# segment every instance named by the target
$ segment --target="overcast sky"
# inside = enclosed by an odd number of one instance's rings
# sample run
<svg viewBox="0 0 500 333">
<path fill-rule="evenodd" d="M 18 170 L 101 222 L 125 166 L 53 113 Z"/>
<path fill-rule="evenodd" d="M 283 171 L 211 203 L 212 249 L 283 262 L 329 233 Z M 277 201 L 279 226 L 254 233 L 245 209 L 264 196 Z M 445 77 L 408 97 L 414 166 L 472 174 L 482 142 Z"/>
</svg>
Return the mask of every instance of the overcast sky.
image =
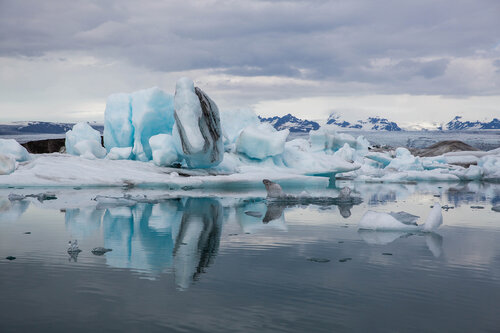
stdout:
<svg viewBox="0 0 500 333">
<path fill-rule="evenodd" d="M 173 94 L 176 79 L 188 75 L 224 109 L 252 108 L 261 115 L 282 115 L 288 113 L 311 119 L 322 119 L 334 110 L 350 120 L 378 114 L 403 123 L 415 122 L 426 123 L 446 121 L 456 114 L 468 119 L 489 119 L 500 116 L 500 0 L 425 0 L 407 1 L 390 0 L 308 1 L 185 1 L 156 1 L 0 0 L 0 121 L 25 120 L 50 120 L 55 121 L 102 120 L 107 96 L 115 92 L 129 92 L 155 86 Z"/>
</svg>

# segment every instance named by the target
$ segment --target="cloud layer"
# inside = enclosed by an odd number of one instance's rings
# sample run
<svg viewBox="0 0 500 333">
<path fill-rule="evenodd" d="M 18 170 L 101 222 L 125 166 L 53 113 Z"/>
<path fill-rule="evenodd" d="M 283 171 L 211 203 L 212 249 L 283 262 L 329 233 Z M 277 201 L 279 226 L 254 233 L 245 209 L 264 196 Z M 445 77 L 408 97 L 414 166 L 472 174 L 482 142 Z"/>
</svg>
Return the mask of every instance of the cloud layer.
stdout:
<svg viewBox="0 0 500 333">
<path fill-rule="evenodd" d="M 500 1 L 422 0 L 416 1 L 362 0 L 340 1 L 165 1 L 25 1 L 0 0 L 0 88 L 9 88 L 21 74 L 7 68 L 13 61 L 38 64 L 32 75 L 42 75 L 39 66 L 53 69 L 56 76 L 87 73 L 89 66 L 109 75 L 118 73 L 130 84 L 124 85 L 109 79 L 102 91 L 138 88 L 129 77 L 142 71 L 141 77 L 149 76 L 153 81 L 141 80 L 146 86 L 159 85 L 167 78 L 186 73 L 199 74 L 195 78 L 221 98 L 224 104 L 248 106 L 265 100 L 289 98 L 300 95 L 306 97 L 340 95 L 406 94 L 413 95 L 443 95 L 459 97 L 498 95 L 500 86 Z M 75 75 L 73 85 L 78 88 L 89 82 Z M 97 93 L 89 93 L 84 99 L 102 97 Z"/>
</svg>

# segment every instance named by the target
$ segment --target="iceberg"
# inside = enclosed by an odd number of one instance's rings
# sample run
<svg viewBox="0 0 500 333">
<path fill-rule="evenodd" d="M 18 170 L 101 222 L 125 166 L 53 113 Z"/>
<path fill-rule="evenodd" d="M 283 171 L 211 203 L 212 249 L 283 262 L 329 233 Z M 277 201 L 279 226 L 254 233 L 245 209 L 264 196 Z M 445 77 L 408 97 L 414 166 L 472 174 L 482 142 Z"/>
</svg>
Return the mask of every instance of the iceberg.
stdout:
<svg viewBox="0 0 500 333">
<path fill-rule="evenodd" d="M 188 78 L 182 78 L 177 81 L 175 96 L 175 128 L 173 135 L 178 145 L 178 151 L 181 152 L 187 164 L 191 168 L 206 168 L 216 166 L 222 161 L 224 150 L 222 138 L 222 132 L 219 113 L 217 105 L 198 87 L 195 88 L 192 80 Z"/>
<path fill-rule="evenodd" d="M 319 128 L 318 130 L 310 132 L 310 141 L 314 151 L 326 150 L 335 151 L 343 147 L 347 143 L 351 147 L 355 149 L 359 148 L 361 149 L 365 147 L 361 146 L 367 143 L 364 141 L 360 141 L 360 145 L 358 148 L 358 141 L 352 136 L 348 134 L 342 133 L 338 133 L 334 127 L 327 125 Z"/>
<path fill-rule="evenodd" d="M 234 144 L 238 138 L 242 130 L 247 127 L 252 126 L 257 126 L 261 123 L 257 115 L 252 110 L 248 109 L 240 109 L 242 110 L 226 111 L 221 110 L 220 114 L 221 122 L 224 134 L 227 139 L 227 144 Z"/>
<path fill-rule="evenodd" d="M 284 153 L 286 140 L 289 134 L 289 130 L 276 131 L 269 123 L 262 123 L 256 126 L 248 126 L 242 130 L 236 142 L 236 150 L 238 153 L 242 153 L 251 158 L 262 160 L 263 159 Z"/>
<path fill-rule="evenodd" d="M 163 133 L 170 134 L 174 125 L 174 100 L 172 96 L 155 87 L 152 88 L 143 90 L 132 93 L 131 97 L 132 113 L 132 124 L 134 131 L 133 153 L 136 159 L 142 161 L 148 161 L 152 159 L 152 151 L 148 141 L 152 136 Z"/>
<path fill-rule="evenodd" d="M 21 162 L 30 160 L 30 155 L 26 149 L 22 146 L 14 139 L 0 139 L 0 154 L 12 157 L 16 161 Z"/>
<path fill-rule="evenodd" d="M 66 137 L 65 144 L 67 153 L 70 154 L 83 157 L 89 159 L 104 158 L 106 155 L 106 149 L 101 146 L 101 136 L 99 132 L 91 127 L 89 124 L 81 122 L 74 125 L 73 128 L 66 133 Z"/>
<path fill-rule="evenodd" d="M 131 98 L 129 94 L 121 93 L 110 95 L 107 100 L 104 116 L 105 123 L 104 124 L 104 130 L 103 134 L 104 140 L 104 144 L 108 152 L 113 148 L 132 147 L 134 139 L 134 129 L 132 125 L 132 117 Z"/>
</svg>

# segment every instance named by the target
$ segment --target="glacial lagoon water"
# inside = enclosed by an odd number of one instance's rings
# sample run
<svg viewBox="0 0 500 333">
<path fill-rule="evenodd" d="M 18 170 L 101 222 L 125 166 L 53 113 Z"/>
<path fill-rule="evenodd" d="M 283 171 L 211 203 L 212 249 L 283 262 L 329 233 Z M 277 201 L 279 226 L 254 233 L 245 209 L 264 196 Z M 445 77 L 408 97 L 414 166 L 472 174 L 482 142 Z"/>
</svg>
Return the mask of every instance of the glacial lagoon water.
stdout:
<svg viewBox="0 0 500 333">
<path fill-rule="evenodd" d="M 404 332 L 490 332 L 500 331 L 500 214 L 490 208 L 500 203 L 500 184 L 366 184 L 338 182 L 337 187 L 349 185 L 364 201 L 356 206 L 283 206 L 266 203 L 263 191 L 202 193 L 149 203 L 145 202 L 130 206 L 97 206 L 87 198 L 107 192 L 102 189 L 51 189 L 59 199 L 40 202 L 34 198 L 21 201 L 8 201 L 8 193 L 28 193 L 30 189 L 0 189 L 0 332 L 89 332 L 93 331 L 142 332 Z M 368 209 L 384 212 L 405 211 L 420 216 L 420 222 L 425 219 L 435 201 L 442 204 L 444 224 L 434 233 L 420 234 L 358 230 L 357 223 Z M 66 251 L 69 239 L 77 239 L 82 252 L 71 257 Z M 98 256 L 92 254 L 91 249 L 98 246 L 112 248 L 111 252 Z M 323 191 L 335 197 L 338 188 Z M 143 190 L 150 196 L 159 190 Z"/>
</svg>

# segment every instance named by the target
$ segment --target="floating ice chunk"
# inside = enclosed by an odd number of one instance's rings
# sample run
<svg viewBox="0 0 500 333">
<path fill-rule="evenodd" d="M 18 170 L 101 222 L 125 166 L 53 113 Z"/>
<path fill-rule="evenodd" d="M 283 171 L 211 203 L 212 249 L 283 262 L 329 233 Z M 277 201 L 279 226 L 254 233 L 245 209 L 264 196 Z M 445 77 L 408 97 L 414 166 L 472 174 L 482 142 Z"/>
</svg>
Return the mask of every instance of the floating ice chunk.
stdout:
<svg viewBox="0 0 500 333">
<path fill-rule="evenodd" d="M 452 155 L 450 156 L 443 156 L 446 163 L 451 164 L 477 164 L 479 158 L 473 155 Z"/>
<path fill-rule="evenodd" d="M 334 128 L 327 125 L 320 127 L 318 130 L 309 132 L 309 138 L 313 151 L 327 150 L 331 150 L 335 151 L 341 148 L 346 143 L 353 148 L 357 148 L 357 143 L 356 139 L 352 136 L 348 134 L 342 133 L 337 133 Z"/>
<path fill-rule="evenodd" d="M 221 121 L 223 129 L 228 139 L 229 143 L 235 143 L 239 136 L 241 131 L 245 128 L 251 126 L 258 126 L 260 122 L 256 114 L 252 110 L 248 109 L 239 109 L 241 110 L 223 111 L 220 112 Z"/>
<path fill-rule="evenodd" d="M 132 125 L 132 119 L 131 98 L 129 94 L 120 93 L 116 94 L 113 94 L 108 97 L 104 117 L 104 145 L 108 152 L 115 147 L 132 147 L 134 140 L 134 129 Z"/>
<path fill-rule="evenodd" d="M 472 165 L 467 168 L 462 168 L 464 169 L 450 171 L 452 174 L 457 176 L 458 177 L 462 180 L 468 180 L 466 181 L 475 180 L 481 180 L 483 176 L 483 170 L 482 168 L 477 166 L 478 165 Z"/>
<path fill-rule="evenodd" d="M 386 167 L 391 162 L 393 158 L 387 153 L 381 152 L 370 152 L 365 155 L 366 158 L 370 159 L 379 163 L 384 167 Z"/>
<path fill-rule="evenodd" d="M 0 154 L 0 175 L 6 175 L 12 173 L 16 168 L 16 163 L 15 159 L 11 156 L 4 155 Z"/>
<path fill-rule="evenodd" d="M 176 150 L 183 155 L 189 167 L 194 168 L 206 168 L 216 166 L 222 161 L 224 150 L 222 138 L 222 131 L 218 107 L 202 90 L 197 87 L 195 88 L 192 80 L 188 78 L 182 78 L 177 81 L 175 97 L 175 129 L 173 133 L 174 138 L 180 146 Z"/>
<path fill-rule="evenodd" d="M 338 173 L 352 171 L 360 168 L 360 165 L 356 163 L 351 163 L 332 154 L 327 154 L 323 151 L 315 152 L 311 150 L 311 145 L 307 140 L 301 139 L 296 139 L 285 143 L 285 151 L 283 154 L 283 162 L 288 168 L 292 169 L 296 172 L 312 175 L 322 175 Z"/>
<path fill-rule="evenodd" d="M 269 157 L 278 155 L 284 153 L 286 139 L 289 134 L 289 130 L 276 131 L 269 123 L 262 123 L 256 126 L 250 126 L 241 131 L 236 143 L 236 148 L 237 152 L 247 155 L 248 157 L 261 160 Z"/>
<path fill-rule="evenodd" d="M 355 151 L 354 149 L 350 147 L 348 143 L 345 143 L 343 147 L 338 150 L 334 153 L 334 156 L 339 158 L 348 162 L 353 162 L 353 159 Z"/>
<path fill-rule="evenodd" d="M 419 216 L 418 216 L 402 211 L 398 212 L 394 212 L 388 213 L 399 221 L 405 224 L 412 225 L 417 225 L 416 221 L 418 220 Z"/>
<path fill-rule="evenodd" d="M 156 165 L 161 166 L 169 166 L 173 163 L 179 160 L 178 154 L 175 146 L 174 141 L 172 136 L 168 134 L 159 134 L 150 138 L 149 143 L 151 147 L 152 151 L 153 161 Z"/>
<path fill-rule="evenodd" d="M 98 195 L 93 199 L 98 202 L 98 206 L 100 209 L 105 208 L 112 207 L 129 206 L 133 206 L 137 204 L 137 202 L 136 201 L 129 198 L 123 197 L 115 197 Z"/>
<path fill-rule="evenodd" d="M 500 155 L 493 155 L 489 156 L 485 156 L 480 158 L 478 162 L 478 166 L 482 168 L 483 174 L 483 179 L 488 180 L 499 180 L 500 178 Z"/>
<path fill-rule="evenodd" d="M 385 167 L 388 169 L 392 169 L 400 171 L 415 170 L 419 171 L 424 170 L 422 163 L 419 158 L 412 155 L 408 149 L 402 147 L 396 148 L 396 157 Z"/>
<path fill-rule="evenodd" d="M 106 157 L 107 159 L 114 160 L 125 160 L 130 159 L 132 152 L 132 147 L 112 147 Z"/>
<path fill-rule="evenodd" d="M 10 156 L 14 159 L 19 162 L 30 160 L 30 156 L 27 150 L 16 141 L 17 140 L 11 139 L 0 139 L 0 154 Z"/>
<path fill-rule="evenodd" d="M 418 230 L 419 228 L 417 225 L 407 224 L 397 220 L 395 217 L 387 213 L 371 211 L 369 209 L 363 216 L 360 221 L 358 225 L 359 229 L 379 230 L 396 231 L 403 230 L 401 231 L 414 230 Z"/>
<path fill-rule="evenodd" d="M 435 203 L 426 221 L 423 226 L 423 230 L 426 231 L 431 231 L 436 229 L 441 225 L 443 221 L 441 205 L 439 203 Z"/>
<path fill-rule="evenodd" d="M 74 125 L 72 130 L 69 130 L 66 134 L 65 144 L 67 153 L 70 154 L 84 157 L 89 159 L 104 158 L 106 154 L 106 149 L 103 148 L 101 144 L 101 136 L 99 132 L 86 123 L 81 122 Z"/>
<path fill-rule="evenodd" d="M 387 213 L 371 211 L 367 211 L 360 220 L 358 225 L 359 229 L 364 229 L 382 231 L 422 231 L 429 232 L 435 230 L 441 225 L 443 220 L 442 215 L 441 207 L 439 203 L 435 203 L 426 221 L 423 225 L 417 225 L 415 222 L 415 216 L 404 212 L 394 213 Z"/>
<path fill-rule="evenodd" d="M 358 136 L 356 139 L 356 150 L 359 156 L 360 154 L 365 155 L 367 152 L 368 154 L 368 148 L 370 145 L 369 141 L 365 138 L 362 136 Z"/>
<path fill-rule="evenodd" d="M 152 152 L 149 144 L 149 140 L 152 136 L 163 133 L 171 134 L 174 123 L 174 101 L 172 96 L 164 92 L 156 87 L 139 91 L 132 93 L 132 123 L 134 130 L 134 137 L 133 152 L 137 160 L 144 161 L 152 160 Z"/>
<path fill-rule="evenodd" d="M 379 178 L 371 178 L 369 177 L 371 181 L 378 180 L 376 181 L 391 182 L 397 182 L 418 181 L 439 182 L 460 181 L 460 178 L 456 175 L 451 173 L 447 170 L 439 169 L 432 169 L 434 170 L 412 171 L 400 172 L 388 173 L 383 176 Z"/>
</svg>

